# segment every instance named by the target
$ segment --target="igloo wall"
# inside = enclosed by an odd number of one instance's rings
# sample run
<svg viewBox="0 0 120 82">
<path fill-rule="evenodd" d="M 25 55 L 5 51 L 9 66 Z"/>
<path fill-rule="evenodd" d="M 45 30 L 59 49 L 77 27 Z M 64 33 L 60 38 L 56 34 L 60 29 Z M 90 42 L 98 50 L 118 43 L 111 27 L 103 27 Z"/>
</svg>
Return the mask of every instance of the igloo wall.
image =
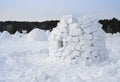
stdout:
<svg viewBox="0 0 120 82">
<path fill-rule="evenodd" d="M 75 63 L 84 62 L 86 64 L 96 64 L 104 61 L 108 59 L 107 49 L 106 48 L 104 40 L 105 34 L 101 27 L 102 27 L 100 23 L 99 25 L 97 18 L 95 17 L 86 17 L 80 18 L 79 23 L 78 20 L 70 15 L 69 16 L 65 16 L 61 19 L 56 28 L 55 27 L 51 33 L 50 32 L 49 41 L 49 48 L 50 56 L 54 59 L 67 60 L 77 62 Z"/>
</svg>

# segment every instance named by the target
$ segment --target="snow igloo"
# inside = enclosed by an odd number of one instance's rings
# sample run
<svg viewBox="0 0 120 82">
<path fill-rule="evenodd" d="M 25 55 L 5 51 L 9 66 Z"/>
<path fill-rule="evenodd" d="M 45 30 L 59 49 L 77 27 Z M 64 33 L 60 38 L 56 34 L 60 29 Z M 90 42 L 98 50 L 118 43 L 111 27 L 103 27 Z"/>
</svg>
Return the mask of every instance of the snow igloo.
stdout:
<svg viewBox="0 0 120 82">
<path fill-rule="evenodd" d="M 50 57 L 56 60 L 68 60 L 73 62 L 73 61 L 77 63 L 83 62 L 88 65 L 91 64 L 97 64 L 104 61 L 108 59 L 107 49 L 106 48 L 104 39 L 105 37 L 105 33 L 102 29 L 102 25 L 98 23 L 98 21 L 96 17 L 85 17 L 85 16 L 79 19 L 77 19 L 74 17 L 70 15 L 68 16 L 63 16 L 63 17 L 57 25 L 57 27 L 52 30 L 49 37 L 49 49 Z"/>
</svg>

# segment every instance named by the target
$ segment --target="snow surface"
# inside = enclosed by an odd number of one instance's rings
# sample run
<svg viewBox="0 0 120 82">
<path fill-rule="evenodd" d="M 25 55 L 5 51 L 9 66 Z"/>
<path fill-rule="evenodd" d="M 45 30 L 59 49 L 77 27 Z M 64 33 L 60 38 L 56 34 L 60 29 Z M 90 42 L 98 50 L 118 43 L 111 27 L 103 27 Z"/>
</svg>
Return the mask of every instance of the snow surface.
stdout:
<svg viewBox="0 0 120 82">
<path fill-rule="evenodd" d="M 21 37 L 13 38 L 13 34 L 12 37 L 12 39 L 2 40 L 0 40 L 0 82 L 119 82 L 120 80 L 120 43 L 119 45 L 120 39 L 120 34 L 118 33 L 116 34 L 106 34 L 106 41 L 105 41 L 107 48 L 108 49 L 110 58 L 109 61 L 99 64 L 101 65 L 85 66 L 81 64 L 69 64 L 61 61 L 57 62 L 52 61 L 49 57 L 48 46 L 48 41 L 36 41 L 28 42 L 26 36 L 27 38 L 27 34 L 26 34 Z"/>
<path fill-rule="evenodd" d="M 67 61 L 63 63 L 62 61 L 56 62 L 52 61 L 49 56 L 48 47 L 48 41 L 32 41 L 28 42 L 27 39 L 27 34 L 22 35 L 22 37 L 16 37 L 15 39 L 14 35 L 11 35 L 11 38 L 2 40 L 0 38 L 0 82 L 120 82 L 120 33 L 115 33 L 117 34 L 106 34 L 105 40 L 106 46 L 108 50 L 109 54 L 109 60 L 99 65 L 87 66 L 80 64 L 68 64 Z"/>
</svg>

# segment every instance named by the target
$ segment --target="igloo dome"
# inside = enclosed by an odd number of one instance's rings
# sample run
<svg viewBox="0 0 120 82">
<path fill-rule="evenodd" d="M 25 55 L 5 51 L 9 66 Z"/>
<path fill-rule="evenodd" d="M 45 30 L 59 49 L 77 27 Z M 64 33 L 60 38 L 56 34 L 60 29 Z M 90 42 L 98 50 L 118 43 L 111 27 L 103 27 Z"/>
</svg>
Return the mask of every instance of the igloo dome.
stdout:
<svg viewBox="0 0 120 82">
<path fill-rule="evenodd" d="M 77 63 L 84 62 L 86 64 L 94 64 L 102 62 L 108 59 L 107 49 L 106 48 L 104 40 L 104 32 L 101 27 L 103 26 L 97 22 L 99 21 L 94 17 L 84 17 L 80 19 L 78 23 L 78 20 L 76 18 L 69 15 L 70 16 L 65 16 L 61 19 L 56 28 L 54 28 L 50 34 L 49 39 L 49 50 L 51 58 L 59 60 L 68 60 L 73 61 Z"/>
<path fill-rule="evenodd" d="M 47 36 L 45 32 L 44 31 L 37 28 L 33 29 L 27 36 L 27 41 L 47 41 Z"/>
</svg>

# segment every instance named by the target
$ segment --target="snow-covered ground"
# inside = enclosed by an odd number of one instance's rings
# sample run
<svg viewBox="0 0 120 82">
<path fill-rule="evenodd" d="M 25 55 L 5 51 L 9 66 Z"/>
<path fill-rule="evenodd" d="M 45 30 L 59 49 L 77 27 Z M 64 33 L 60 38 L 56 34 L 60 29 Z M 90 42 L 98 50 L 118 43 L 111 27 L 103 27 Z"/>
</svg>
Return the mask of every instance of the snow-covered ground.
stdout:
<svg viewBox="0 0 120 82">
<path fill-rule="evenodd" d="M 17 33 L 14 35 L 10 35 L 9 37 L 9 34 L 5 32 L 4 34 L 0 34 L 1 38 L 0 39 L 0 82 L 120 82 L 120 35 L 119 33 L 113 34 L 106 34 L 106 46 L 108 50 L 109 54 L 109 61 L 104 62 L 99 65 L 86 66 L 79 64 L 71 64 L 59 62 L 52 61 L 49 56 L 48 45 L 48 41 L 39 41 L 34 40 L 28 41 L 28 39 L 27 35 L 30 35 L 28 34 L 23 34 Z"/>
</svg>

